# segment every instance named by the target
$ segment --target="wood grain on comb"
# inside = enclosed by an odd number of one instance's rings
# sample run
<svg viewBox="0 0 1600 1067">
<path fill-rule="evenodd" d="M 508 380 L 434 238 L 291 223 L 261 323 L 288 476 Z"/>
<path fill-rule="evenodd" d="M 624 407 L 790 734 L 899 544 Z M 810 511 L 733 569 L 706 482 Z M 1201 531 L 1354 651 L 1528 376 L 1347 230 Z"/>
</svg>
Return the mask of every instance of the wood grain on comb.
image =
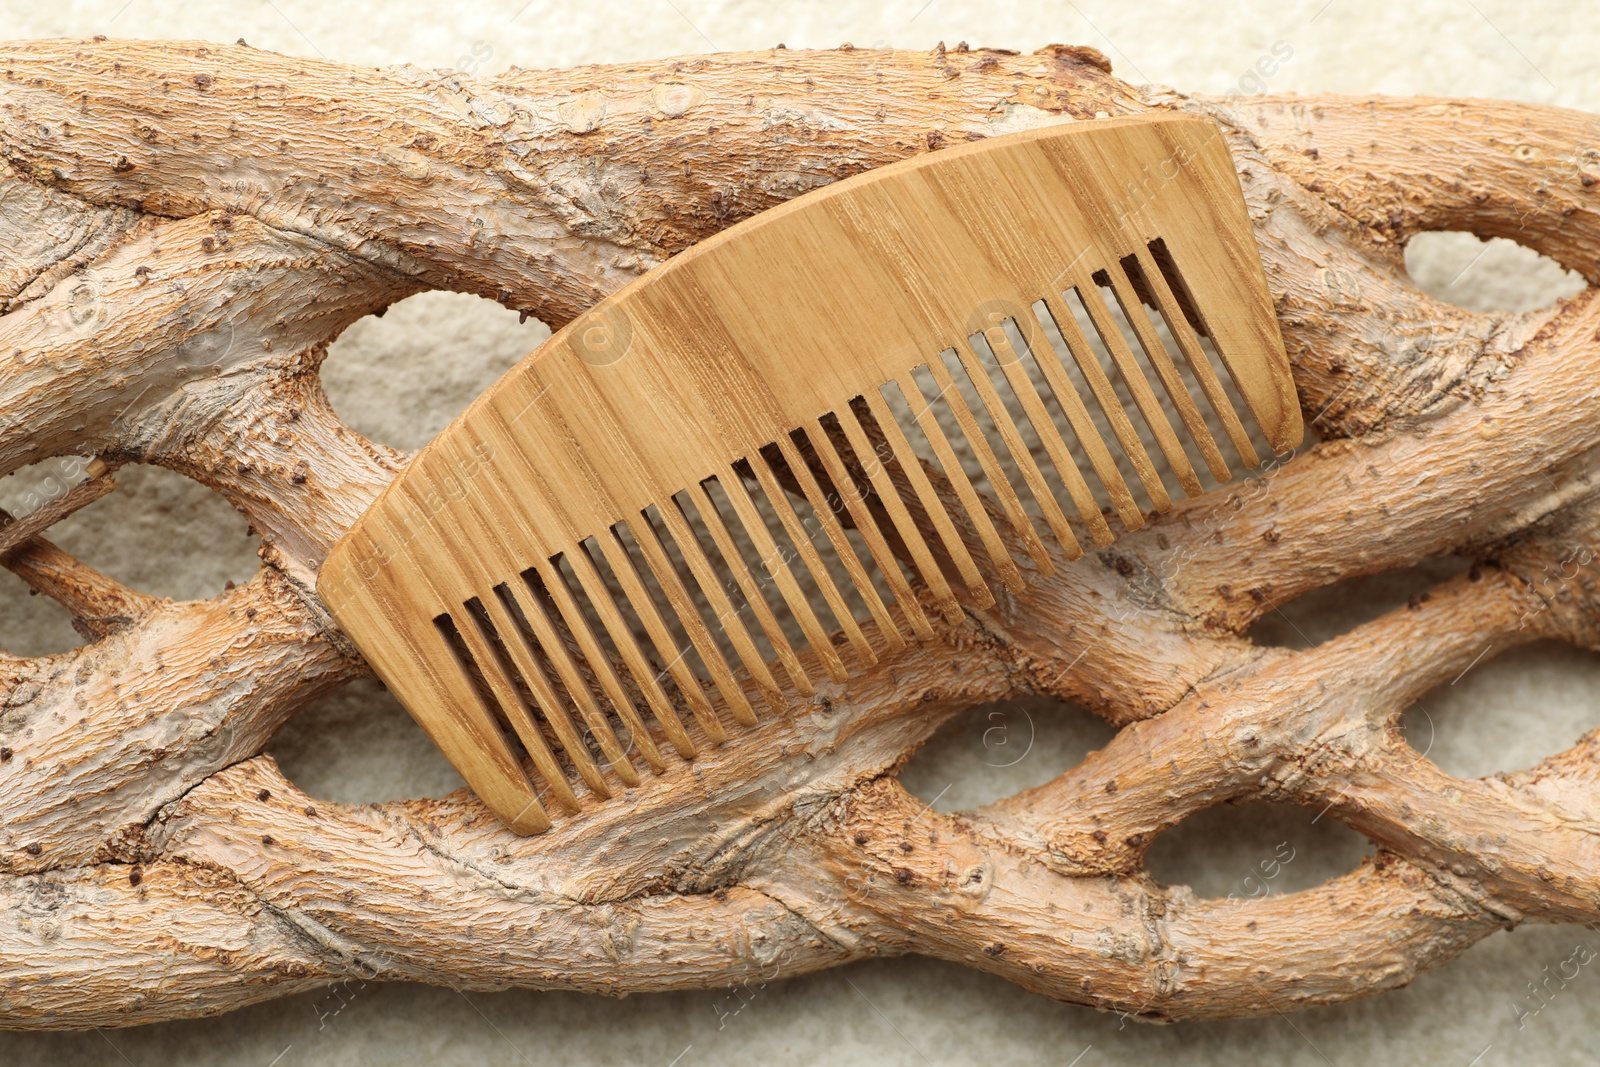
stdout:
<svg viewBox="0 0 1600 1067">
<path fill-rule="evenodd" d="M 992 601 L 991 579 L 1011 588 L 1115 537 L 1107 512 L 1128 530 L 1141 525 L 1140 495 L 1157 511 L 1171 506 L 1167 476 L 1187 495 L 1231 476 L 1228 455 L 1251 467 L 1259 456 L 1245 417 L 1274 452 L 1298 443 L 1302 429 L 1292 383 L 1231 159 L 1213 125 L 1197 118 L 1167 116 L 1074 123 L 938 152 L 843 181 L 751 219 L 687 251 L 574 321 L 504 377 L 429 445 L 326 559 L 318 591 L 377 672 L 500 817 L 522 834 L 547 829 L 549 804 L 577 812 L 587 797 L 606 798 L 813 692 L 819 672 L 837 681 L 916 640 Z"/>
</svg>

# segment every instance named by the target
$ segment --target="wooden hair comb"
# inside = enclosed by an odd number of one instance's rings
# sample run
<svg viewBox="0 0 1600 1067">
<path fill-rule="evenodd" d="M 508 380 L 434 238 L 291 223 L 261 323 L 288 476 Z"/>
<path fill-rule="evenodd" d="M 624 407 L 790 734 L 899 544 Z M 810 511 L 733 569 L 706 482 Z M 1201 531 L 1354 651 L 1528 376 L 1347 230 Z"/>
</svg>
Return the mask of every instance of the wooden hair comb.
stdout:
<svg viewBox="0 0 1600 1067">
<path fill-rule="evenodd" d="M 639 781 L 634 752 L 655 773 L 727 737 L 728 721 L 755 725 L 754 699 L 780 712 L 813 691 L 813 671 L 843 682 L 851 669 L 935 634 L 928 610 L 959 621 L 958 584 L 976 607 L 993 603 L 986 575 L 1017 591 L 1025 569 L 1052 572 L 1051 536 L 1065 560 L 1082 555 L 1072 521 L 1098 546 L 1114 539 L 1102 502 L 1131 530 L 1142 520 L 1125 468 L 1157 511 L 1171 506 L 1161 468 L 1189 495 L 1202 489 L 1179 431 L 1218 482 L 1230 477 L 1219 438 L 1249 467 L 1258 461 L 1227 379 L 1275 452 L 1299 442 L 1302 421 L 1232 159 L 1211 122 L 1179 115 L 1077 122 L 948 149 L 850 178 L 758 215 L 682 253 L 568 325 L 507 374 L 425 448 L 328 555 L 318 589 L 342 628 L 490 808 L 519 834 L 547 829 L 549 802 L 571 812 Z"/>
</svg>

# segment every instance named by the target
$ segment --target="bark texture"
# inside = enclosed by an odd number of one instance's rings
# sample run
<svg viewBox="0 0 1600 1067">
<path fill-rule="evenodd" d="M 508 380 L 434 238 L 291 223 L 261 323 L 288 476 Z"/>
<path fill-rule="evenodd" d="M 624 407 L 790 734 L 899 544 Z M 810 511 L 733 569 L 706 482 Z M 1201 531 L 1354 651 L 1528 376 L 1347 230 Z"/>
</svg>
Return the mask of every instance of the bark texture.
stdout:
<svg viewBox="0 0 1600 1067">
<path fill-rule="evenodd" d="M 36 536 L 10 539 L 5 565 L 73 611 L 92 643 L 62 656 L 0 659 L 0 1020 L 16 1029 L 112 1026 L 210 1014 L 357 974 L 483 988 L 517 985 L 626 993 L 793 975 L 876 954 L 919 953 L 962 961 L 1048 995 L 1159 1020 L 1238 1016 L 1343 1000 L 1399 986 L 1505 925 L 1600 921 L 1600 735 L 1521 773 L 1457 781 L 1409 749 L 1396 724 L 1407 703 L 1485 654 L 1541 637 L 1600 644 L 1600 586 L 1590 562 L 1600 542 L 1600 311 L 1593 288 L 1539 313 L 1482 316 L 1430 300 L 1404 276 L 1402 242 L 1425 229 L 1508 236 L 1600 281 L 1600 123 L 1585 113 L 1491 101 L 1317 97 L 1204 98 L 1124 85 L 1093 50 L 758 52 L 476 79 L 409 68 L 370 70 L 228 46 L 95 40 L 0 44 L 0 473 L 67 453 L 160 464 L 204 482 L 238 506 L 263 537 L 258 578 L 209 602 L 173 603 L 123 589 Z M 430 287 L 475 292 L 559 325 L 652 265 L 740 218 L 866 167 L 1034 124 L 1182 108 L 1221 122 L 1234 150 L 1306 411 L 1324 443 L 1197 501 L 958 626 L 945 643 L 912 649 L 803 708 L 538 838 L 512 837 L 468 795 L 359 807 L 312 803 L 260 751 L 300 706 L 365 670 L 313 593 L 319 559 L 408 459 L 341 426 L 316 376 L 327 342 L 356 319 Z M 1248 797 L 1315 805 L 1376 841 L 1377 858 L 1319 888 L 1237 904 L 1158 884 L 1141 869 L 1152 838 L 1204 806 Z M 1031 693 L 1077 700 L 1122 728 L 1111 743 L 1050 783 L 969 814 L 938 815 L 905 793 L 894 772 L 944 720 L 977 703 Z M 1473 570 L 1399 610 L 1301 653 L 1255 646 L 1241 635 L 1269 607 L 1326 584 L 1453 551 L 1476 557 Z"/>
</svg>

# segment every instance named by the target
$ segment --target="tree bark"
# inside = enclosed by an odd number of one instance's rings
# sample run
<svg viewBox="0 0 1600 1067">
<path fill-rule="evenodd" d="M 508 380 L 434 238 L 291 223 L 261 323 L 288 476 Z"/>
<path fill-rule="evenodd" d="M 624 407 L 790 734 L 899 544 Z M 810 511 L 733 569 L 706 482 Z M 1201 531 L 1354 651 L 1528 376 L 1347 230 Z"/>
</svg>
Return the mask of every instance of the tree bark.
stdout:
<svg viewBox="0 0 1600 1067">
<path fill-rule="evenodd" d="M 482 988 L 521 986 L 626 993 L 795 975 L 876 954 L 918 953 L 965 962 L 1047 995 L 1158 1020 L 1230 1017 L 1339 1001 L 1402 985 L 1499 928 L 1526 921 L 1600 922 L 1597 735 L 1525 772 L 1458 781 L 1407 747 L 1396 723 L 1406 704 L 1485 654 L 1538 638 L 1600 643 L 1600 588 L 1590 564 L 1600 540 L 1600 344 L 1595 290 L 1531 314 L 1475 314 L 1428 299 L 1404 275 L 1402 242 L 1423 229 L 1464 229 L 1516 239 L 1595 281 L 1600 277 L 1599 123 L 1575 111 L 1488 101 L 1314 97 L 1205 98 L 1123 84 L 1093 49 L 761 52 L 478 78 L 406 68 L 370 70 L 228 46 L 95 40 L 0 44 L 0 475 L 52 455 L 164 464 L 221 492 L 263 537 L 258 578 L 209 602 L 175 603 L 126 590 L 35 536 L 2 558 L 35 588 L 66 603 L 96 640 L 61 656 L 0 659 L 0 1013 L 11 1028 L 90 1028 L 212 1014 L 356 974 Z M 1177 108 L 1214 117 L 1233 148 L 1307 416 L 1324 443 L 1194 501 L 915 649 L 663 777 L 533 839 L 510 835 L 469 795 L 356 807 L 311 802 L 260 752 L 275 729 L 310 700 L 366 670 L 314 595 L 320 558 L 408 460 L 339 424 L 316 378 L 325 345 L 353 321 L 425 288 L 473 291 L 558 326 L 644 270 L 739 219 L 846 175 L 924 151 L 1051 122 Z M 1253 797 L 1317 806 L 1377 842 L 1377 858 L 1319 888 L 1237 904 L 1158 884 L 1141 867 L 1152 838 L 1209 804 Z M 984 702 L 1035 693 L 1078 701 L 1122 728 L 1107 746 L 1050 783 L 968 814 L 939 815 L 906 794 L 894 772 L 949 717 Z M 1475 557 L 1473 570 L 1386 616 L 1301 653 L 1255 646 L 1241 635 L 1269 607 L 1330 583 L 1455 551 Z"/>
</svg>

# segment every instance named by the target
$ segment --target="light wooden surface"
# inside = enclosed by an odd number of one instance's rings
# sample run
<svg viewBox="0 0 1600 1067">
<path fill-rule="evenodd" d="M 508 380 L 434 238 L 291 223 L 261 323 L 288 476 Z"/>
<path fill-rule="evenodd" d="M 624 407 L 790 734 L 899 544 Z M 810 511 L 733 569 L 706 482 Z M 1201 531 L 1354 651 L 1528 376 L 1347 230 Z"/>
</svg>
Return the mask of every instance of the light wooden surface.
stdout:
<svg viewBox="0 0 1600 1067">
<path fill-rule="evenodd" d="M 1115 537 L 1099 499 L 1126 529 L 1142 525 L 1136 489 L 1160 512 L 1173 492 L 1200 493 L 1199 464 L 1219 482 L 1231 476 L 1224 448 L 1249 467 L 1258 462 L 1242 414 L 1276 452 L 1299 442 L 1302 427 L 1289 370 L 1229 153 L 1209 120 L 1164 116 L 1083 122 L 950 149 L 857 176 L 762 214 L 696 246 L 578 318 L 502 379 L 430 445 L 327 557 L 317 588 L 344 630 L 491 808 L 519 833 L 547 829 L 549 803 L 576 812 L 586 797 L 608 798 L 737 730 L 812 694 L 818 671 L 838 682 L 936 631 L 933 620 L 994 603 L 986 575 L 1011 588 Z M 1249 410 L 1237 413 L 1204 345 L 1209 344 Z M 995 523 L 1026 549 L 1013 559 Z"/>
<path fill-rule="evenodd" d="M 1390 1030 L 1449 1029 L 1464 999 L 1490 1007 L 1457 1064 L 1494 1044 L 1545 1063 L 1565 1005 L 1591 1006 L 1575 985 L 1521 1031 L 1502 994 L 1559 956 L 1537 922 L 1600 922 L 1593 709 L 1580 698 L 1489 692 L 1475 709 L 1518 732 L 1487 779 L 1436 760 L 1457 717 L 1435 702 L 1531 638 L 1600 645 L 1600 588 L 1590 567 L 1568 584 L 1576 548 L 1600 542 L 1592 469 L 1600 312 L 1592 291 L 1527 314 L 1477 314 L 1437 302 L 1410 285 L 1397 251 L 1422 230 L 1504 234 L 1600 280 L 1600 185 L 1584 184 L 1596 116 L 1526 103 L 1369 97 L 1198 97 L 1119 83 L 1089 51 L 767 51 L 473 79 L 286 57 L 244 46 L 71 41 L 7 45 L 0 244 L 16 253 L 0 274 L 6 360 L 0 368 L 0 471 L 49 455 L 104 455 L 166 465 L 222 496 L 261 534 L 260 575 L 210 599 L 173 602 L 129 589 L 160 545 L 95 513 L 131 499 L 120 490 L 84 513 L 95 533 L 19 547 L 0 563 L 103 637 L 68 653 L 2 659 L 0 910 L 7 1027 L 100 1028 L 137 1063 L 167 1055 L 179 1027 L 109 1028 L 220 1012 L 350 979 L 631 993 L 725 989 L 780 966 L 786 978 L 869 958 L 917 954 L 982 974 L 995 1004 L 1054 998 L 1100 1008 L 1093 1026 L 1150 1033 L 1132 1020 L 1264 1016 L 1270 1055 L 1303 1043 L 1285 1014 L 1337 1062 L 1352 1062 Z M 1325 442 L 1261 476 L 1187 503 L 965 622 L 954 640 L 917 644 L 752 735 L 678 766 L 533 838 L 515 838 L 466 790 L 432 801 L 422 782 L 344 801 L 262 750 L 297 712 L 352 788 L 391 754 L 357 748 L 309 701 L 364 672 L 310 593 L 317 566 L 410 458 L 360 436 L 323 399 L 314 366 L 330 337 L 420 287 L 465 289 L 560 325 L 652 264 L 789 195 L 1036 114 L 1030 100 L 1051 120 L 1178 107 L 1217 117 L 1232 144 L 1301 398 Z M 1377 857 L 1312 889 L 1238 902 L 1180 888 L 1142 860 L 1151 843 L 1221 802 L 1302 809 L 1369 837 Z M 1019 765 L 1051 781 L 975 811 L 935 811 L 897 784 L 898 767 L 962 713 L 1037 694 L 1075 703 L 1122 729 L 1080 765 L 1037 750 Z M 1459 552 L 1482 566 L 1310 650 L 1262 649 L 1257 624 L 1315 589 L 1342 597 L 1368 575 Z M 541 117 L 590 90 L 608 102 L 604 126 L 587 134 L 543 127 L 517 171 L 505 129 L 463 121 L 462 107 Z M 773 1047 L 762 1004 L 720 1033 L 703 991 L 668 1005 L 704 1014 L 708 1061 Z M 436 1024 L 358 1000 L 316 1041 L 352 1050 L 358 1018 L 422 1048 Z M 1440 725 L 1440 746 L 1420 760 L 1395 723 L 1419 694 Z M 670 127 L 653 109 L 655 86 L 676 82 L 705 89 L 706 103 Z M 227 578 L 204 556 L 162 565 L 200 597 Z M 281 1028 L 233 1059 L 316 1058 Z M 281 1019 L 263 1010 L 214 1030 L 205 1063 L 254 1021 Z M 1393 990 L 1432 968 L 1411 992 L 1311 1015 L 1297 1010 Z M 898 1040 L 846 985 L 880 1054 Z M 682 1029 L 633 1036 L 669 1060 Z M 315 1032 L 316 1016 L 298 999 L 286 1024 Z M 425 167 L 379 153 L 414 143 Z"/>
</svg>

